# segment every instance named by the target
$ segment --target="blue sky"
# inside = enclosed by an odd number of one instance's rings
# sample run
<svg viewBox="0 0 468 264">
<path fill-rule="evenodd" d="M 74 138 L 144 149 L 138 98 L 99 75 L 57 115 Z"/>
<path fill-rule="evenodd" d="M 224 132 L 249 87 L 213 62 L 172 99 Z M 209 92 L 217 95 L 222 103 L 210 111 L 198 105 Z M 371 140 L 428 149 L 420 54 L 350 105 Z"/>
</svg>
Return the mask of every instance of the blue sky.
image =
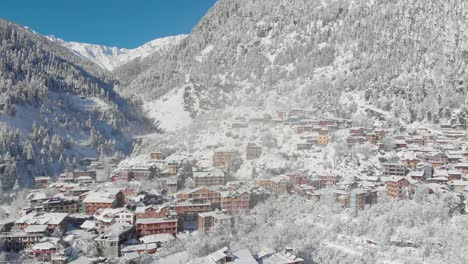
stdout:
<svg viewBox="0 0 468 264">
<path fill-rule="evenodd" d="M 217 0 L 77 0 L 0 0 L 0 17 L 28 27 L 44 35 L 54 35 L 67 41 L 74 41 L 128 48 L 134 48 L 156 38 L 173 35 L 188 33 L 206 13 Z"/>
</svg>

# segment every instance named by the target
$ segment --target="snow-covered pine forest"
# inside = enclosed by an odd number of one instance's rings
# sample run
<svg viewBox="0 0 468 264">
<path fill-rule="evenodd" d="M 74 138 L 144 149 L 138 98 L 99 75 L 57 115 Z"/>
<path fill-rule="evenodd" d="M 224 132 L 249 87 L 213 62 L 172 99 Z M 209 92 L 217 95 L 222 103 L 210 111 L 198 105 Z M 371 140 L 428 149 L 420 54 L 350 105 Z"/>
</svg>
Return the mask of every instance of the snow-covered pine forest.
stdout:
<svg viewBox="0 0 468 264">
<path fill-rule="evenodd" d="M 0 209 L 0 221 L 14 220 L 17 232 L 19 218 L 30 221 L 61 209 L 47 209 L 48 202 L 63 201 L 72 204 L 66 214 L 67 231 L 56 227 L 39 245 L 53 247 L 54 254 L 70 261 L 117 263 L 212 263 L 212 257 L 226 254 L 225 260 L 242 250 L 253 263 L 274 263 L 275 257 L 303 263 L 468 263 L 466 199 L 468 188 L 467 94 L 468 90 L 468 7 L 466 1 L 406 0 L 218 0 L 189 34 L 154 40 L 134 50 L 66 41 L 0 19 L 0 197 L 3 203 Z M 162 232 L 167 241 L 147 242 L 161 233 L 140 229 L 149 218 L 178 223 Z M 1 261 L 36 262 L 29 254 L 35 246 L 29 245 L 19 251 L 0 254 Z M 214 193 L 219 201 L 186 198 L 200 190 Z M 200 215 L 227 220 L 227 224 L 199 225 Z M 88 201 L 113 199 L 109 208 L 88 208 Z M 107 174 L 105 180 L 98 181 L 87 174 L 98 167 Z M 117 230 L 129 238 L 107 241 Z M 184 212 L 183 206 L 193 206 L 201 211 L 193 214 Z M 202 177 L 216 178 L 216 183 L 199 182 Z M 42 176 L 48 182 L 43 186 L 36 180 Z M 246 206 L 241 199 L 246 193 L 249 198 Z M 366 197 L 359 202 L 355 199 L 360 193 Z M 130 226 L 121 218 L 129 215 Z M 83 214 L 87 221 L 77 224 Z"/>
</svg>

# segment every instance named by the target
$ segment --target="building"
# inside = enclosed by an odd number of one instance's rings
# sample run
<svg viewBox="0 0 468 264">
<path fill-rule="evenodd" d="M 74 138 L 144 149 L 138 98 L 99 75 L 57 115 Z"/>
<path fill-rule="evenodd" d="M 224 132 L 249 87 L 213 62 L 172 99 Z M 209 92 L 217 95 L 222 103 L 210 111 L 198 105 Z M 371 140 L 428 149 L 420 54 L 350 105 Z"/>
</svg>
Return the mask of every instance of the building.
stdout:
<svg viewBox="0 0 468 264">
<path fill-rule="evenodd" d="M 73 177 L 76 179 L 80 177 L 85 177 L 85 178 L 82 179 L 88 179 L 87 177 L 89 177 L 93 180 L 91 181 L 96 181 L 96 171 L 92 170 L 90 171 L 74 171 L 73 173 Z"/>
<path fill-rule="evenodd" d="M 168 205 L 149 205 L 147 206 L 141 207 L 137 207 L 135 210 L 136 219 L 149 218 L 164 218 L 170 215 L 170 209 Z"/>
<path fill-rule="evenodd" d="M 174 205 L 174 209 L 178 216 L 190 220 L 195 220 L 197 216 L 199 213 L 208 212 L 212 210 L 213 209 L 211 204 L 209 203 L 194 203 L 186 201 L 185 202 L 181 202 Z"/>
<path fill-rule="evenodd" d="M 249 160 L 256 159 L 260 157 L 262 153 L 262 147 L 257 145 L 258 144 L 252 143 L 248 143 L 246 149 L 246 159 Z"/>
<path fill-rule="evenodd" d="M 136 232 L 139 237 L 157 234 L 171 234 L 175 236 L 177 233 L 178 223 L 178 219 L 160 218 L 142 218 L 136 220 Z"/>
<path fill-rule="evenodd" d="M 386 185 L 387 193 L 390 197 L 397 198 L 403 198 L 407 196 L 407 190 L 409 185 L 409 181 L 405 178 L 396 176 L 393 176 L 386 179 L 385 183 Z"/>
<path fill-rule="evenodd" d="M 226 150 L 218 150 L 220 151 L 215 151 L 213 155 L 213 166 L 220 168 L 226 168 L 231 166 L 234 156 L 234 151 Z"/>
<path fill-rule="evenodd" d="M 131 211 L 125 208 L 103 208 L 105 209 L 101 209 L 97 210 L 94 214 L 94 218 L 99 224 L 99 229 L 103 230 L 104 229 L 116 223 L 126 223 L 133 226 L 135 222 L 135 214 Z"/>
<path fill-rule="evenodd" d="M 194 189 L 185 191 L 181 191 L 176 194 L 176 198 L 178 202 L 190 201 L 196 203 L 207 203 L 207 202 L 213 205 L 220 204 L 221 202 L 221 194 L 220 192 L 215 190 L 208 187 L 199 187 Z"/>
<path fill-rule="evenodd" d="M 154 152 L 150 153 L 150 158 L 151 160 L 155 160 L 157 161 L 162 160 L 162 152 Z"/>
<path fill-rule="evenodd" d="M 169 162 L 167 163 L 168 173 L 170 175 L 176 175 L 178 171 L 179 163 L 177 162 Z"/>
<path fill-rule="evenodd" d="M 30 249 L 27 250 L 28 256 L 30 259 L 40 263 L 51 263 L 52 261 L 52 256 L 58 253 L 57 249 L 58 239 L 50 239 L 47 241 L 42 241 L 38 243 L 33 245 Z"/>
<path fill-rule="evenodd" d="M 206 171 L 199 171 L 193 172 L 193 179 L 196 187 L 205 186 L 215 186 L 224 185 L 225 183 L 225 177 L 224 172 L 218 169 L 214 169 L 216 170 Z"/>
<path fill-rule="evenodd" d="M 198 214 L 198 230 L 202 231 L 203 232 L 207 232 L 211 230 L 213 228 L 217 226 L 230 226 L 231 224 L 232 217 L 220 211 L 210 211 L 212 212 L 207 212 Z"/>
<path fill-rule="evenodd" d="M 235 191 L 233 192 L 221 192 L 221 206 L 222 210 L 229 214 L 237 214 L 241 212 L 247 211 L 249 210 L 250 202 L 250 193 L 246 191 L 242 192 Z"/>
<path fill-rule="evenodd" d="M 400 163 L 382 163 L 382 174 L 385 176 L 400 176 L 402 177 L 406 175 L 406 168 L 404 164 Z"/>
<path fill-rule="evenodd" d="M 122 256 L 121 252 L 122 244 L 128 240 L 133 237 L 134 226 L 124 223 L 117 223 L 104 230 L 105 231 L 94 240 L 99 244 L 99 248 L 103 255 L 110 258 L 117 258 Z"/>
<path fill-rule="evenodd" d="M 3 242 L 4 250 L 9 251 L 19 252 L 27 248 L 31 248 L 35 244 L 40 242 L 47 232 L 47 225 L 41 225 L 39 226 L 32 226 L 22 231 L 10 232 L 0 233 L 0 237 Z"/>
<path fill-rule="evenodd" d="M 32 212 L 23 216 L 16 221 L 15 222 L 15 227 L 20 230 L 26 230 L 29 226 L 42 225 L 40 226 L 46 225 L 48 231 L 52 232 L 58 229 L 64 231 L 66 230 L 68 213 L 54 213 L 36 212 Z"/>
<path fill-rule="evenodd" d="M 42 205 L 44 209 L 44 211 L 48 212 L 52 212 L 65 213 L 72 214 L 80 212 L 81 208 L 81 202 L 77 196 L 55 196 L 43 202 Z"/>
<path fill-rule="evenodd" d="M 47 188 L 50 183 L 51 183 L 51 178 L 49 177 L 43 176 L 39 176 L 34 178 L 35 182 L 34 188 L 35 187 L 37 189 Z"/>
<path fill-rule="evenodd" d="M 120 190 L 116 189 L 109 189 L 107 190 L 93 192 L 89 192 L 86 197 L 83 201 L 82 208 L 82 212 L 88 215 L 92 215 L 100 209 L 109 208 L 114 208 L 123 207 L 125 199 L 124 194 Z"/>
<path fill-rule="evenodd" d="M 319 133 L 318 138 L 317 144 L 320 145 L 328 145 L 329 141 L 329 138 L 328 133 Z"/>
<path fill-rule="evenodd" d="M 325 188 L 327 188 L 336 185 L 337 181 L 338 181 L 338 177 L 335 175 L 321 175 L 323 176 L 319 176 L 319 177 L 322 181 Z"/>
<path fill-rule="evenodd" d="M 455 170 L 456 169 L 464 174 L 468 174 L 468 163 L 458 163 L 454 165 Z"/>
</svg>

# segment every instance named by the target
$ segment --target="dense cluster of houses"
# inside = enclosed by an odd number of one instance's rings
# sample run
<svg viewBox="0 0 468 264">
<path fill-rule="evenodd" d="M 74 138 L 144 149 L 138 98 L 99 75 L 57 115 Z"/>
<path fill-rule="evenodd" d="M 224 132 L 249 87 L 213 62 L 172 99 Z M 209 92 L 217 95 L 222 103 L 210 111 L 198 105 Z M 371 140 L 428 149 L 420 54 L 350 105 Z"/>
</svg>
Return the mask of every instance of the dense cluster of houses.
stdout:
<svg viewBox="0 0 468 264">
<path fill-rule="evenodd" d="M 464 132 L 456 128 L 443 126 L 438 131 L 422 128 L 412 130 L 352 127 L 349 120 L 337 119 L 310 119 L 311 113 L 297 109 L 286 112 L 277 112 L 275 116 L 265 115 L 248 119 L 238 118 L 231 126 L 236 129 L 246 128 L 251 123 L 272 123 L 291 126 L 300 140 L 295 149 L 306 152 L 315 145 L 324 146 L 330 143 L 330 133 L 339 129 L 349 131 L 345 145 L 371 144 L 380 154 L 379 173 L 355 176 L 305 171 L 289 171 L 280 175 L 264 177 L 241 181 L 228 179 L 229 172 L 236 159 L 254 160 L 262 157 L 264 151 L 259 143 L 245 142 L 244 155 L 240 155 L 239 150 L 224 148 L 212 148 L 211 167 L 184 167 L 183 161 L 168 160 L 162 151 L 155 151 L 148 154 L 141 163 L 121 163 L 113 158 L 104 162 L 86 158 L 80 162 L 84 170 L 64 173 L 56 178 L 42 176 L 35 178 L 35 190 L 28 195 L 29 206 L 21 210 L 20 214 L 1 224 L 0 235 L 4 249 L 8 251 L 25 252 L 32 260 L 56 263 L 68 263 L 77 257 L 69 248 L 78 240 L 96 244 L 100 256 L 110 258 L 126 257 L 133 260 L 144 254 L 153 254 L 167 243 L 186 232 L 209 232 L 213 229 L 231 226 L 236 215 L 248 212 L 256 203 L 273 195 L 295 195 L 318 200 L 329 196 L 344 208 L 359 210 L 376 203 L 382 195 L 403 199 L 411 197 L 418 185 L 426 185 L 431 192 L 447 191 L 468 192 L 468 151 Z M 248 250 L 233 251 L 225 248 L 204 258 L 192 260 L 188 263 L 226 263 L 241 258 L 247 263 L 302 263 L 303 260 L 293 255 L 291 251 L 250 254 Z M 125 184 L 110 188 L 104 182 L 134 182 L 159 182 L 159 191 L 154 193 L 138 191 Z M 391 157 L 382 154 L 389 152 L 396 153 Z"/>
</svg>

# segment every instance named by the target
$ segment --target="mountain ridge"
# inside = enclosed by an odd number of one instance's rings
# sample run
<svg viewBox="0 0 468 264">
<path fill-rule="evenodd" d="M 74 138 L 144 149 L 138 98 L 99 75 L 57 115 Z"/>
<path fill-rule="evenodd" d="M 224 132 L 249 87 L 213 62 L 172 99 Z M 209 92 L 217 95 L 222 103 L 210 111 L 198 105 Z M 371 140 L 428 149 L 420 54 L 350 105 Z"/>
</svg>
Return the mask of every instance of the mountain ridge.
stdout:
<svg viewBox="0 0 468 264">
<path fill-rule="evenodd" d="M 177 35 L 175 36 L 171 36 L 155 39 L 133 49 L 129 49 L 95 44 L 81 43 L 72 41 L 68 42 L 54 36 L 46 36 L 48 39 L 58 43 L 72 51 L 77 55 L 87 59 L 96 64 L 100 67 L 109 71 L 111 71 L 120 66 L 132 60 L 145 58 L 156 52 L 165 52 L 175 45 L 181 42 L 187 35 Z"/>
</svg>

